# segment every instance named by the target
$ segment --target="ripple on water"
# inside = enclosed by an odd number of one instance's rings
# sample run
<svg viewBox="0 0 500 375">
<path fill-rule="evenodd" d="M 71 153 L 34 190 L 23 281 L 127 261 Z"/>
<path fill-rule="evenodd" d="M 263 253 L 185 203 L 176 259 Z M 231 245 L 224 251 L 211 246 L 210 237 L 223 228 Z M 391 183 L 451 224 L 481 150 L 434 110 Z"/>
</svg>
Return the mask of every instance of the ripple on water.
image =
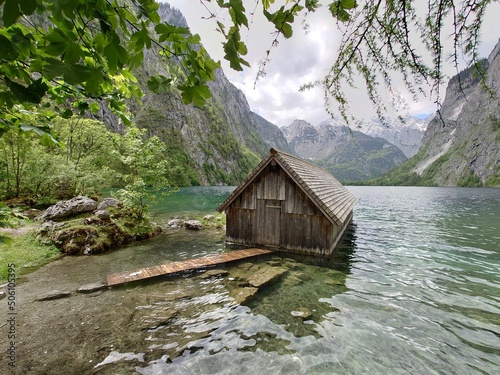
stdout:
<svg viewBox="0 0 500 375">
<path fill-rule="evenodd" d="M 500 360 L 500 255 L 498 229 L 500 225 L 500 190 L 476 189 L 352 187 L 358 199 L 350 232 L 331 261 L 323 261 L 290 257 L 253 260 L 254 265 L 283 266 L 287 272 L 274 284 L 261 289 L 245 306 L 235 303 L 229 293 L 241 280 L 239 264 L 226 266 L 229 274 L 205 279 L 196 273 L 160 284 L 148 284 L 146 288 L 152 296 L 147 302 L 136 306 L 132 328 L 141 330 L 142 342 L 137 342 L 135 353 L 145 353 L 144 362 L 131 361 L 139 374 L 332 374 L 464 374 L 497 373 Z M 207 233 L 189 234 L 180 231 L 166 236 L 149 248 L 145 245 L 140 262 L 148 263 L 148 257 L 176 260 L 226 251 L 222 236 L 209 238 Z M 296 312 L 309 311 L 306 319 Z"/>
</svg>

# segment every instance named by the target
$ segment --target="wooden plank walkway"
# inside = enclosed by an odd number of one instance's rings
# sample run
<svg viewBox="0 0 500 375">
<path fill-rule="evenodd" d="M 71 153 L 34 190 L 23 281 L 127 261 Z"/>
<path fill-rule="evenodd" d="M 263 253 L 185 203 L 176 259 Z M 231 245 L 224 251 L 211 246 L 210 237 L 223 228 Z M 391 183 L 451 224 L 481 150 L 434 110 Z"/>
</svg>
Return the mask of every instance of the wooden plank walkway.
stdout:
<svg viewBox="0 0 500 375">
<path fill-rule="evenodd" d="M 252 257 L 260 255 L 272 253 L 272 251 L 263 249 L 253 248 L 233 251 L 212 256 L 193 259 L 169 263 L 140 269 L 140 270 L 120 272 L 107 275 L 107 285 L 112 286 L 163 275 L 167 275 L 185 271 L 192 270 L 225 263 Z"/>
</svg>

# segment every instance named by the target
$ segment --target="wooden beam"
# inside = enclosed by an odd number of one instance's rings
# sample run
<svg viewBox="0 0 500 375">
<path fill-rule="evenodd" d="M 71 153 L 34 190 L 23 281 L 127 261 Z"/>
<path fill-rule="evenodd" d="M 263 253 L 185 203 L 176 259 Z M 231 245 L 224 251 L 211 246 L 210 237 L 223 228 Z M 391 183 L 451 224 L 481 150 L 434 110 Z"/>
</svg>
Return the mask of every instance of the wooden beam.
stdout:
<svg viewBox="0 0 500 375">
<path fill-rule="evenodd" d="M 132 271 L 120 272 L 107 275 L 107 285 L 112 286 L 164 275 L 168 275 L 206 267 L 230 262 L 266 254 L 272 253 L 272 250 L 253 248 L 250 249 L 238 250 L 211 256 L 175 262 L 154 266 Z"/>
</svg>

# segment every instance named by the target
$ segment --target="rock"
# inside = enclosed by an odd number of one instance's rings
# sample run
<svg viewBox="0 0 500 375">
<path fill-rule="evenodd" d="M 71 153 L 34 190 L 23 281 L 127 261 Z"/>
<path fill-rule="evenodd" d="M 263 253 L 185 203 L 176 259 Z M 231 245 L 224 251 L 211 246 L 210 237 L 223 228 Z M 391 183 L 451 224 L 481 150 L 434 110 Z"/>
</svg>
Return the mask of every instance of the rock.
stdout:
<svg viewBox="0 0 500 375">
<path fill-rule="evenodd" d="M 303 320 L 305 320 L 311 317 L 313 314 L 310 310 L 304 307 L 302 307 L 297 310 L 293 311 L 291 311 L 291 315 L 295 317 L 297 317 Z"/>
<path fill-rule="evenodd" d="M 294 275 L 290 275 L 292 276 L 287 277 L 284 283 L 285 283 L 286 286 L 291 287 L 301 284 L 303 281 L 299 279 L 299 278 Z"/>
<path fill-rule="evenodd" d="M 77 293 L 83 293 L 87 294 L 88 293 L 92 293 L 97 291 L 102 290 L 107 288 L 107 285 L 101 282 L 96 282 L 98 283 L 94 283 L 83 285 L 76 290 Z"/>
<path fill-rule="evenodd" d="M 106 221 L 110 220 L 111 217 L 109 212 L 105 210 L 99 210 L 99 209 L 93 214 L 95 215 L 101 220 L 106 220 Z"/>
<path fill-rule="evenodd" d="M 258 291 L 258 288 L 250 287 L 244 287 L 240 288 L 237 288 L 230 291 L 229 295 L 234 299 L 236 303 L 240 304 L 244 304 L 250 300 Z"/>
<path fill-rule="evenodd" d="M 38 209 L 31 208 L 23 212 L 24 215 L 28 217 L 28 218 L 32 220 L 33 219 L 42 214 L 42 211 Z"/>
<path fill-rule="evenodd" d="M 309 275 L 304 273 L 299 273 L 295 275 L 301 280 L 305 282 L 312 280 L 312 276 Z"/>
<path fill-rule="evenodd" d="M 208 221 L 213 220 L 215 216 L 210 214 L 205 216 L 204 215 L 203 220 L 204 220 Z"/>
<path fill-rule="evenodd" d="M 196 220 L 189 220 L 184 222 L 184 226 L 186 229 L 193 230 L 200 230 L 202 229 L 202 225 L 200 221 Z"/>
<path fill-rule="evenodd" d="M 253 263 L 247 262 L 243 263 L 242 263 L 238 265 L 239 268 L 246 269 L 250 269 L 253 265 Z"/>
<path fill-rule="evenodd" d="M 207 278 L 209 278 L 215 276 L 225 276 L 229 273 L 227 270 L 215 269 L 214 269 L 212 270 L 207 271 L 200 277 L 204 279 Z"/>
<path fill-rule="evenodd" d="M 118 206 L 119 202 L 117 199 L 111 198 L 104 198 L 97 206 L 97 210 L 104 210 L 109 207 L 113 207 Z"/>
<path fill-rule="evenodd" d="M 40 215 L 35 219 L 43 221 L 55 220 L 70 217 L 81 213 L 94 211 L 97 207 L 97 202 L 90 198 L 83 196 L 79 196 L 69 200 L 61 201 L 50 207 L 46 210 Z"/>
<path fill-rule="evenodd" d="M 287 272 L 286 270 L 281 268 L 275 267 L 264 267 L 260 269 L 248 279 L 248 283 L 252 286 L 258 288 L 264 285 L 274 282 L 282 275 Z"/>
<path fill-rule="evenodd" d="M 49 292 L 44 295 L 40 296 L 35 299 L 37 301 L 45 301 L 52 300 L 69 297 L 72 293 L 68 291 L 64 291 L 54 290 Z"/>
<path fill-rule="evenodd" d="M 176 229 L 180 227 L 181 225 L 181 220 L 179 219 L 173 219 L 169 221 L 168 220 L 167 227 L 174 229 Z"/>
</svg>

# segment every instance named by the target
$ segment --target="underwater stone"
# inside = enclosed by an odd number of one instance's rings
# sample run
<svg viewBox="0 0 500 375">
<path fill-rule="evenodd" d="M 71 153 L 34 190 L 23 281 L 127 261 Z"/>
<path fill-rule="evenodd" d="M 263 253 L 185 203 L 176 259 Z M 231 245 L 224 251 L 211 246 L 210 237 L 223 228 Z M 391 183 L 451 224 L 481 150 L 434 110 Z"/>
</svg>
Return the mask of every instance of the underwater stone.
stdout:
<svg viewBox="0 0 500 375">
<path fill-rule="evenodd" d="M 229 295 L 239 304 L 244 304 L 250 300 L 258 291 L 258 288 L 248 287 L 244 287 L 240 288 L 237 288 L 230 291 Z"/>
<path fill-rule="evenodd" d="M 287 272 L 286 270 L 281 268 L 275 267 L 264 267 L 260 269 L 248 279 L 248 283 L 252 286 L 258 288 L 269 283 L 274 282 L 282 275 Z"/>
<path fill-rule="evenodd" d="M 201 274 L 201 278 L 209 278 L 215 276 L 226 276 L 229 272 L 226 270 L 217 269 L 213 269 L 213 270 L 206 271 L 202 276 Z"/>
<path fill-rule="evenodd" d="M 37 301 L 45 301 L 69 297 L 72 293 L 68 291 L 64 291 L 54 290 L 49 292 L 44 295 L 40 296 L 35 299 Z"/>
<path fill-rule="evenodd" d="M 98 283 L 94 283 L 83 285 L 76 290 L 77 293 L 91 293 L 107 288 L 107 285 L 101 282 L 96 282 Z"/>
</svg>

